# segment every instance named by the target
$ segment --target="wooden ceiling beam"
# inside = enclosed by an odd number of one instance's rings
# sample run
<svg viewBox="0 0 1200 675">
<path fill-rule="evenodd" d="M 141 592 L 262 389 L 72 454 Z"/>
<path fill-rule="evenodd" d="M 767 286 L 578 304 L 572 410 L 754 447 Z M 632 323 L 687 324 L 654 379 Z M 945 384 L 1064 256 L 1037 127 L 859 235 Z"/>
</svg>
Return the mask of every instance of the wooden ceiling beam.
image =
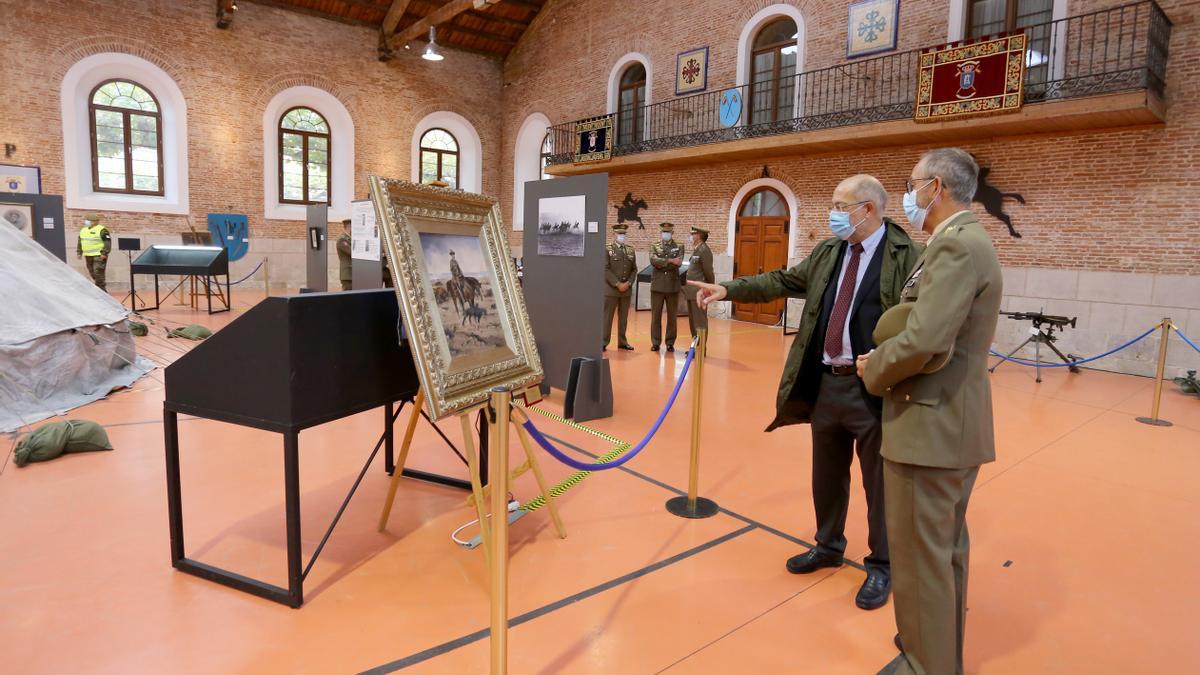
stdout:
<svg viewBox="0 0 1200 675">
<path fill-rule="evenodd" d="M 412 0 L 394 0 L 389 8 L 382 24 L 382 28 L 384 35 L 391 36 L 395 31 L 404 14 Z"/>
<path fill-rule="evenodd" d="M 492 33 L 477 30 L 455 24 L 448 23 L 439 26 L 438 30 L 450 33 L 454 33 L 491 41 L 510 46 L 517 44 L 517 40 Z"/>
<path fill-rule="evenodd" d="M 452 0 L 444 5 L 395 35 L 393 43 L 402 43 L 427 35 L 430 27 L 436 27 L 449 21 L 466 11 L 473 9 L 480 9 L 501 0 Z"/>
<path fill-rule="evenodd" d="M 476 10 L 469 10 L 463 14 L 468 17 L 491 22 L 523 30 L 527 29 L 530 23 Z"/>
</svg>

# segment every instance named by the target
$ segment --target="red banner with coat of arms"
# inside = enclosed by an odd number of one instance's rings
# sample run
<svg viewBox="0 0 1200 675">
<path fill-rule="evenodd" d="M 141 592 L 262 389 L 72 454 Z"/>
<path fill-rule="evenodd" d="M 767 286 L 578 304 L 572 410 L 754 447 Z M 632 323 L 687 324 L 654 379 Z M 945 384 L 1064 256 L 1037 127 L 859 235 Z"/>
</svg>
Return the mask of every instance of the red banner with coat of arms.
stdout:
<svg viewBox="0 0 1200 675">
<path fill-rule="evenodd" d="M 915 122 L 931 122 L 971 116 L 981 116 L 1019 111 L 1022 104 L 1027 39 L 1024 32 L 985 39 L 966 44 L 958 43 L 923 50 L 919 59 L 918 88 L 914 116 Z"/>
</svg>

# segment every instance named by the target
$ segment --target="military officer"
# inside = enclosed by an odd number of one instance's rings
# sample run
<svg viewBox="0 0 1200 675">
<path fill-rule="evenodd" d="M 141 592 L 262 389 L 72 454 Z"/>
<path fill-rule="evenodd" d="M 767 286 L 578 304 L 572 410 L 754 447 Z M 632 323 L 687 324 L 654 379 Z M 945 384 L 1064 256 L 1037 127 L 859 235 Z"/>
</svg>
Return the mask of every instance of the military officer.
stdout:
<svg viewBox="0 0 1200 675">
<path fill-rule="evenodd" d="M 691 232 L 693 249 L 685 279 L 705 282 L 710 284 L 715 282 L 712 253 L 707 244 L 708 230 L 693 226 Z M 689 327 L 692 338 L 696 337 L 698 329 L 708 329 L 708 318 L 707 311 L 699 306 L 697 299 L 698 287 L 686 285 L 681 289 L 687 301 L 689 313 Z"/>
<path fill-rule="evenodd" d="M 352 266 L 351 249 L 352 239 L 350 234 L 351 222 L 349 218 L 342 221 L 343 231 L 340 235 L 336 243 L 336 248 L 339 264 L 339 277 L 343 291 L 347 291 L 352 290 Z"/>
<path fill-rule="evenodd" d="M 96 286 L 102 290 L 106 290 L 106 282 L 105 275 L 108 256 L 111 251 L 111 236 L 108 230 L 100 221 L 100 217 L 95 214 L 88 214 L 84 220 L 84 226 L 79 233 L 77 251 L 77 255 L 83 258 L 88 272 Z"/>
<path fill-rule="evenodd" d="M 652 351 L 658 351 L 663 341 L 662 315 L 665 309 L 667 320 L 665 340 L 667 352 L 673 352 L 677 331 L 677 320 L 679 295 L 682 284 L 680 270 L 685 251 L 684 246 L 673 240 L 673 223 L 664 222 L 660 224 L 661 234 L 661 241 L 654 243 L 650 250 L 650 259 L 653 269 L 651 287 L 651 333 Z"/>
<path fill-rule="evenodd" d="M 634 350 L 633 346 L 628 342 L 626 331 L 633 285 L 636 281 L 637 268 L 634 248 L 625 243 L 628 226 L 622 223 L 613 226 L 614 242 L 608 246 L 606 253 L 604 314 L 605 322 L 603 349 L 610 343 L 613 318 L 616 313 L 618 320 L 618 348 L 625 350 Z"/>
<path fill-rule="evenodd" d="M 977 187 L 978 166 L 968 152 L 955 148 L 927 151 L 911 172 L 903 207 L 910 222 L 931 235 L 927 248 L 907 278 L 900 300 L 913 306 L 902 330 L 858 360 L 858 370 L 869 392 L 884 398 L 882 448 L 886 518 L 889 535 L 895 611 L 903 657 L 892 672 L 943 675 L 962 673 L 969 549 L 965 512 L 980 466 L 995 459 L 991 395 L 987 369 L 988 351 L 994 336 L 1002 294 L 1002 272 L 991 238 L 969 208 Z"/>
</svg>

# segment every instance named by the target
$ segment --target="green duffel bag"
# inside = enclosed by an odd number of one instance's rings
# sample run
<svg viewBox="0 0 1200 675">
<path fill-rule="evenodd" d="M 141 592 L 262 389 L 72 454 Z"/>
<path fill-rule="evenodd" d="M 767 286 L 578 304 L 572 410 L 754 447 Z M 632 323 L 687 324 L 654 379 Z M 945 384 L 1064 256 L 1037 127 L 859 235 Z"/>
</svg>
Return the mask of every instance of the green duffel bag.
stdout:
<svg viewBox="0 0 1200 675">
<path fill-rule="evenodd" d="M 193 324 L 171 330 L 167 334 L 168 338 L 180 337 L 193 340 L 202 340 L 212 335 L 212 331 L 204 326 Z"/>
<path fill-rule="evenodd" d="M 18 467 L 33 462 L 49 461 L 65 453 L 108 450 L 113 448 L 103 427 L 94 422 L 85 420 L 70 420 L 47 424 L 21 438 L 17 445 L 13 458 Z"/>
</svg>

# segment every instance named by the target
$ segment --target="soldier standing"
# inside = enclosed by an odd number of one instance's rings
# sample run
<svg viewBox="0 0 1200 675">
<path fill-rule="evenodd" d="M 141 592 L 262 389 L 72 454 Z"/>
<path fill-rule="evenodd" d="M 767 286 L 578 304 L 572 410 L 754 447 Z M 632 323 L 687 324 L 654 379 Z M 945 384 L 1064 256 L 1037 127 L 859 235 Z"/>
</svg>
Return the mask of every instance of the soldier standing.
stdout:
<svg viewBox="0 0 1200 675">
<path fill-rule="evenodd" d="M 618 224 L 613 227 L 615 234 L 615 241 L 607 249 L 607 257 L 605 275 L 606 284 L 605 288 L 604 311 L 605 323 L 603 348 L 606 349 L 611 337 L 611 332 L 614 313 L 618 315 L 618 348 L 625 350 L 634 350 L 627 340 L 626 331 L 633 283 L 636 279 L 637 268 L 634 248 L 625 244 L 627 225 Z"/>
<path fill-rule="evenodd" d="M 658 351 L 663 341 L 662 328 L 662 314 L 665 308 L 668 318 L 665 341 L 668 352 L 673 352 L 677 331 L 677 320 L 679 295 L 682 284 L 679 271 L 684 253 L 684 247 L 673 240 L 673 224 L 668 222 L 660 223 L 661 233 L 661 241 L 652 245 L 650 251 L 650 260 L 653 267 L 651 290 L 651 333 L 652 351 Z"/>
<path fill-rule="evenodd" d="M 352 239 L 350 234 L 351 222 L 350 218 L 342 221 L 343 231 L 339 237 L 336 244 L 336 248 L 339 264 L 339 277 L 343 291 L 347 291 L 352 290 L 352 264 L 351 249 Z"/>
<path fill-rule="evenodd" d="M 96 286 L 102 290 L 106 290 L 105 272 L 108 256 L 111 250 L 111 237 L 109 231 L 100 221 L 100 217 L 95 214 L 88 214 L 84 220 L 84 226 L 79 233 L 77 255 L 83 258 L 88 272 Z"/>
<path fill-rule="evenodd" d="M 686 280 L 695 280 L 711 284 L 715 281 L 712 252 L 707 245 L 708 230 L 694 226 L 691 229 L 693 250 L 686 276 Z M 689 326 L 692 337 L 696 338 L 698 329 L 708 329 L 708 316 L 706 310 L 701 308 L 697 302 L 697 293 L 699 289 L 695 286 L 685 285 L 682 290 L 687 300 L 689 315 Z"/>
</svg>

